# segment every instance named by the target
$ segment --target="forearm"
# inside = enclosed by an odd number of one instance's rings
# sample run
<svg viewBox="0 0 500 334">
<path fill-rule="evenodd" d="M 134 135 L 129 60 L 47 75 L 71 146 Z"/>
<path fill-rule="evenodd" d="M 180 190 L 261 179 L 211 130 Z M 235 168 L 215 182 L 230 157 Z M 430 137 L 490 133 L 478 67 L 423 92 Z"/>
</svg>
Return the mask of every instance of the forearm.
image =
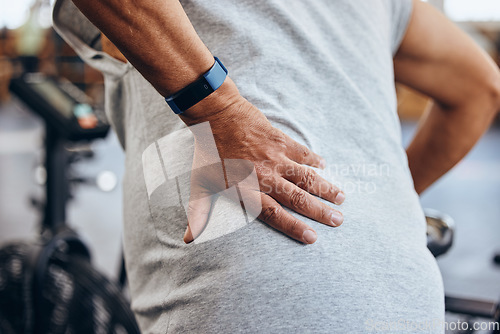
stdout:
<svg viewBox="0 0 500 334">
<path fill-rule="evenodd" d="M 250 176 L 244 175 L 241 180 L 253 179 L 255 174 L 259 185 L 250 192 L 251 197 L 256 197 L 254 211 L 245 201 L 245 206 L 266 223 L 296 240 L 309 244 L 316 241 L 316 233 L 306 224 L 282 209 L 282 204 L 305 216 L 332 227 L 341 225 L 343 219 L 341 213 L 318 200 L 315 195 L 338 205 L 342 204 L 344 196 L 339 189 L 303 165 L 324 168 L 325 161 L 319 156 L 272 126 L 263 113 L 240 95 L 235 85 L 230 78 L 226 77 L 224 83 L 208 96 L 178 116 L 188 125 L 208 121 L 210 125 L 210 133 L 193 134 L 198 145 L 194 153 L 208 161 L 220 161 L 226 174 L 227 166 L 238 161 L 252 164 L 254 169 Z M 215 59 L 199 38 L 179 2 L 174 0 L 73 0 L 76 5 L 118 48 L 132 65 L 164 96 L 169 96 L 197 80 L 212 67 Z M 198 178 L 191 177 L 191 191 L 187 214 L 189 227 L 186 231 L 185 241 L 189 242 L 205 227 L 212 202 L 212 195 L 218 195 L 227 183 L 228 177 L 211 171 Z M 207 136 L 208 143 L 215 141 L 216 153 L 202 136 Z M 225 180 L 222 187 L 211 187 L 212 183 L 218 186 L 221 179 Z M 231 175 L 231 180 L 240 180 L 237 175 Z M 269 184 L 268 193 L 260 191 Z"/>
<path fill-rule="evenodd" d="M 415 136 L 407 149 L 409 164 L 416 191 L 421 193 L 462 159 L 470 150 L 490 125 L 497 111 L 498 103 L 492 98 L 484 98 L 471 101 L 467 105 L 445 108 L 436 103 L 432 107 L 421 120 Z"/>
<path fill-rule="evenodd" d="M 407 150 L 410 168 L 417 193 L 422 192 L 463 158 L 489 126 L 500 107 L 500 73 L 498 67 L 486 53 L 469 37 L 432 6 L 418 0 L 413 0 L 414 9 L 406 34 L 394 59 L 396 81 L 404 84 L 432 98 L 435 104 L 422 120 L 415 136 Z"/>
<path fill-rule="evenodd" d="M 135 1 L 125 0 L 72 0 L 75 4 L 89 19 L 97 27 L 111 40 L 132 64 L 156 89 L 162 96 L 168 96 L 195 81 L 204 73 L 210 69 L 214 62 L 213 56 L 200 39 L 178 0 L 139 0 Z M 222 87 L 202 102 L 197 109 L 206 109 L 209 104 L 211 109 L 221 109 L 229 98 L 238 94 L 234 84 L 231 80 L 227 80 Z M 203 112 L 192 113 L 201 116 Z M 184 116 L 190 116 L 189 110 Z"/>
</svg>

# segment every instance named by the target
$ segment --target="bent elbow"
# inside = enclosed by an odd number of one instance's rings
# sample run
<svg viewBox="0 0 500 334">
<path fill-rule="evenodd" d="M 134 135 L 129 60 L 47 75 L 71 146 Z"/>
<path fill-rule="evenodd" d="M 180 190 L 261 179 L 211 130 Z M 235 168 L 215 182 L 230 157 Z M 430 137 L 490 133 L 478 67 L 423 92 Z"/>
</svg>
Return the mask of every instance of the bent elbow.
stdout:
<svg viewBox="0 0 500 334">
<path fill-rule="evenodd" d="M 493 106 L 493 111 L 496 115 L 500 110 L 500 70 L 497 69 L 490 85 L 490 95 L 493 102 L 494 108 Z"/>
<path fill-rule="evenodd" d="M 481 115 L 488 119 L 492 120 L 495 115 L 500 111 L 500 70 L 495 67 L 495 69 L 475 82 L 474 84 L 469 86 L 470 90 L 459 99 L 461 101 L 457 107 L 460 109 L 472 112 L 477 116 Z M 481 114 L 477 114 L 479 110 Z"/>
<path fill-rule="evenodd" d="M 500 71 L 496 66 L 494 70 L 488 77 L 484 78 L 481 91 L 482 91 L 481 98 L 487 106 L 487 111 L 496 114 L 500 111 Z"/>
</svg>

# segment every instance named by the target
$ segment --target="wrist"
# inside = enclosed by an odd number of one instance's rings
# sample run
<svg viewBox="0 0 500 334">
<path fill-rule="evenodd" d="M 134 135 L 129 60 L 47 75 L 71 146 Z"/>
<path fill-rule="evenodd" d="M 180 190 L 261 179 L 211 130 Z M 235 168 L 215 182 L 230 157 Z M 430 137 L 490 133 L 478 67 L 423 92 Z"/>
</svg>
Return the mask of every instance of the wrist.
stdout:
<svg viewBox="0 0 500 334">
<path fill-rule="evenodd" d="M 228 77 L 226 77 L 225 81 L 219 88 L 202 100 L 183 112 L 183 113 L 178 116 L 188 125 L 197 124 L 212 119 L 218 114 L 222 113 L 232 106 L 244 100 L 233 81 Z"/>
</svg>

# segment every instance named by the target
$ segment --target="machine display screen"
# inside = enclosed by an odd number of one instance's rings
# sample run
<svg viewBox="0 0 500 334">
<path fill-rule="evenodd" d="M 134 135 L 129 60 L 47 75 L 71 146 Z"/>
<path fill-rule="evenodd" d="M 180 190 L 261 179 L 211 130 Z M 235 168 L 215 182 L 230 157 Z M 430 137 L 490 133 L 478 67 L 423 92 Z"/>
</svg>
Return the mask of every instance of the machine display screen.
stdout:
<svg viewBox="0 0 500 334">
<path fill-rule="evenodd" d="M 65 94 L 54 82 L 47 80 L 43 81 L 39 81 L 29 83 L 35 91 L 46 99 L 47 102 L 51 104 L 56 111 L 64 117 L 68 119 L 72 119 L 75 105 L 75 101 Z"/>
<path fill-rule="evenodd" d="M 90 98 L 81 90 L 63 78 L 54 78 L 48 77 L 40 73 L 26 73 L 18 77 L 14 78 L 10 81 L 9 89 L 36 114 L 43 118 L 47 125 L 54 133 L 58 132 L 60 136 L 72 141 L 87 140 L 105 137 L 109 130 L 109 126 L 105 121 L 98 118 L 98 115 L 90 103 Z"/>
</svg>

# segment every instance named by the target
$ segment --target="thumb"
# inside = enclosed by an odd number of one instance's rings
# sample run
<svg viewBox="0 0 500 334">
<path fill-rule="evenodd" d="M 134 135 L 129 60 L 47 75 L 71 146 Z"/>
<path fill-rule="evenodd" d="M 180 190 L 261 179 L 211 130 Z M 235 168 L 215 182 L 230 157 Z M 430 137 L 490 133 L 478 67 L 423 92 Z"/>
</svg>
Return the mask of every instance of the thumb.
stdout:
<svg viewBox="0 0 500 334">
<path fill-rule="evenodd" d="M 211 210 L 212 204 L 212 195 L 206 193 L 206 196 L 200 197 L 196 199 L 189 201 L 187 217 L 188 219 L 188 225 L 185 232 L 183 239 L 185 243 L 190 243 L 201 234 L 207 225 Z"/>
</svg>

